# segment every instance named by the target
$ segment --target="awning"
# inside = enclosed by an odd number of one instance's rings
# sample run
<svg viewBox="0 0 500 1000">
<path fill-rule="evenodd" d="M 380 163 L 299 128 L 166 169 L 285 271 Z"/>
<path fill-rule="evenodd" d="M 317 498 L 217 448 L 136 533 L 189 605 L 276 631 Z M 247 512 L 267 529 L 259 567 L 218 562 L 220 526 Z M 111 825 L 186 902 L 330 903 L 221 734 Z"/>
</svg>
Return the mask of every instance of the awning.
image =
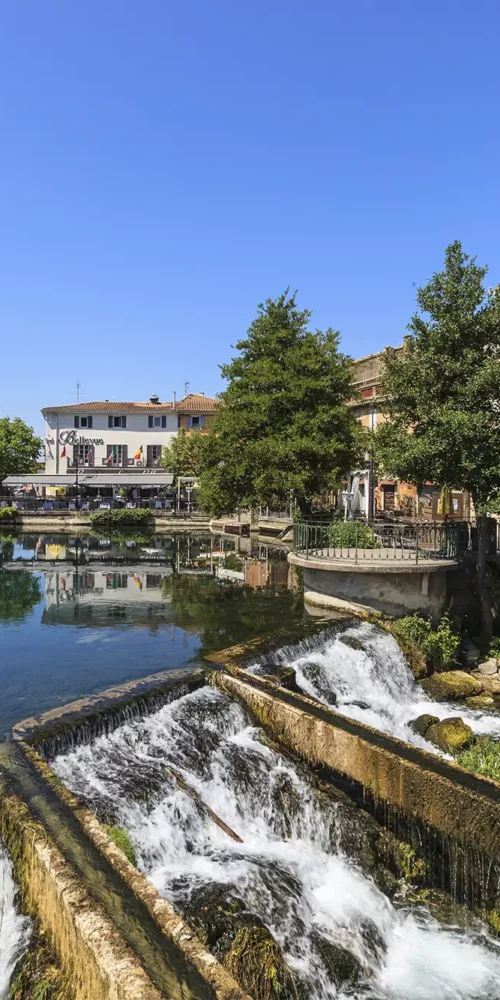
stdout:
<svg viewBox="0 0 500 1000">
<path fill-rule="evenodd" d="M 74 475 L 64 475 L 34 473 L 23 475 L 9 475 L 2 481 L 2 485 L 8 487 L 25 485 L 62 486 L 69 486 L 74 485 L 75 481 Z"/>
<path fill-rule="evenodd" d="M 78 478 L 79 485 L 100 487 L 109 486 L 158 487 L 171 486 L 174 478 L 172 474 L 139 472 L 132 473 L 115 470 L 107 474 L 80 472 Z M 76 481 L 75 475 L 61 474 L 50 474 L 35 473 L 24 475 L 9 475 L 2 482 L 2 486 L 11 487 L 26 485 L 41 486 L 74 486 Z"/>
<path fill-rule="evenodd" d="M 155 473 L 149 474 L 143 472 L 129 473 L 115 472 L 108 474 L 100 474 L 82 473 L 79 477 L 79 482 L 86 486 L 94 486 L 98 487 L 114 485 L 123 486 L 149 487 L 168 486 L 172 485 L 173 481 L 173 475 L 164 473 L 162 474 Z"/>
</svg>

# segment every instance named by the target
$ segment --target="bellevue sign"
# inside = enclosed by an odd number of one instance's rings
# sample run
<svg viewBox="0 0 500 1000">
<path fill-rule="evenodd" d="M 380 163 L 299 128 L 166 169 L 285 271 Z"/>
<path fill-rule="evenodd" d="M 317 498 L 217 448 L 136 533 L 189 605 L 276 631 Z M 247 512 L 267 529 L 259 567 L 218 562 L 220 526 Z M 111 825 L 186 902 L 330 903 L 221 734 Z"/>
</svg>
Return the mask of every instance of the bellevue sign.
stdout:
<svg viewBox="0 0 500 1000">
<path fill-rule="evenodd" d="M 75 430 L 71 430 L 67 431 L 62 431 L 59 435 L 60 444 L 72 446 L 76 444 L 83 444 L 104 445 L 104 439 L 100 438 L 87 437 L 77 435 Z"/>
</svg>

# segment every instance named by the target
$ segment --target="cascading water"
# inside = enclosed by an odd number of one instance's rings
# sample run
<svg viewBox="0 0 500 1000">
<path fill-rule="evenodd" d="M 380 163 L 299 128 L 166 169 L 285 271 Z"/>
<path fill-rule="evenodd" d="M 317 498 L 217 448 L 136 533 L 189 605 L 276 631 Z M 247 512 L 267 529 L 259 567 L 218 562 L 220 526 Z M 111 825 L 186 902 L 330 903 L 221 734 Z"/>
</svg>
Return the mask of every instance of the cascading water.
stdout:
<svg viewBox="0 0 500 1000">
<path fill-rule="evenodd" d="M 347 716 L 435 753 L 439 752 L 431 743 L 413 732 L 408 723 L 424 713 L 429 713 L 441 719 L 458 714 L 469 724 L 475 733 L 500 737 L 500 715 L 471 709 L 462 704 L 442 703 L 431 701 L 415 681 L 404 655 L 394 637 L 370 623 L 360 623 L 334 634 L 319 635 L 294 647 L 282 648 L 263 660 L 248 667 L 250 672 L 263 673 L 285 666 L 294 668 L 297 683 L 304 692 Z"/>
<path fill-rule="evenodd" d="M 500 948 L 480 927 L 468 933 L 438 924 L 426 910 L 397 909 L 345 850 L 356 823 L 356 808 L 319 799 L 312 779 L 268 744 L 240 706 L 215 689 L 203 688 L 161 708 L 155 715 L 136 720 L 56 758 L 52 766 L 66 785 L 93 807 L 101 818 L 124 825 L 133 839 L 140 867 L 180 912 L 186 913 L 207 886 L 223 887 L 226 899 L 237 897 L 275 936 L 297 981 L 297 997 L 324 1000 L 345 997 L 378 1000 L 500 1000 Z M 347 987 L 334 978 L 328 956 L 343 947 L 351 956 L 356 975 Z M 173 768 L 243 841 L 230 839 L 172 776 Z"/>
<path fill-rule="evenodd" d="M 11 861 L 0 843 L 0 1000 L 7 1000 L 11 978 L 16 964 L 27 948 L 31 931 L 31 921 L 17 912 L 15 902 L 16 888 L 13 876 Z"/>
</svg>

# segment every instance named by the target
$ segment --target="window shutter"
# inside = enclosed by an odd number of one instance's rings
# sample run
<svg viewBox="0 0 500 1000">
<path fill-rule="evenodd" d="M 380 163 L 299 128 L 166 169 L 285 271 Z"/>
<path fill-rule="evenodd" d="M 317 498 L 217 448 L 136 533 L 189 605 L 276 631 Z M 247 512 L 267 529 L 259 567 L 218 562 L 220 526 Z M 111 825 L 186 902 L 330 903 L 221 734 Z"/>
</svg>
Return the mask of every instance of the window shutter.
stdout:
<svg viewBox="0 0 500 1000">
<path fill-rule="evenodd" d="M 79 428 L 80 424 L 79 416 L 74 416 L 74 426 L 75 428 Z"/>
<path fill-rule="evenodd" d="M 122 416 L 121 424 L 122 428 L 126 428 L 126 422 L 127 420 L 126 416 Z"/>
<path fill-rule="evenodd" d="M 204 415 L 200 415 L 199 420 L 199 426 L 204 426 L 205 421 L 205 417 Z"/>
<path fill-rule="evenodd" d="M 93 420 L 92 416 L 88 416 L 87 421 L 87 427 L 91 429 L 93 425 Z"/>
<path fill-rule="evenodd" d="M 162 418 L 162 428 L 165 429 L 167 425 L 167 420 L 166 415 L 163 415 Z"/>
<path fill-rule="evenodd" d="M 153 428 L 154 424 L 153 423 L 153 417 L 151 414 L 148 418 L 148 426 L 149 428 Z"/>
<path fill-rule="evenodd" d="M 192 427 L 192 418 L 190 414 L 187 418 L 187 425 L 188 429 L 191 429 Z"/>
<path fill-rule="evenodd" d="M 110 415 L 108 417 L 108 428 L 113 428 L 113 417 L 114 416 Z"/>
</svg>

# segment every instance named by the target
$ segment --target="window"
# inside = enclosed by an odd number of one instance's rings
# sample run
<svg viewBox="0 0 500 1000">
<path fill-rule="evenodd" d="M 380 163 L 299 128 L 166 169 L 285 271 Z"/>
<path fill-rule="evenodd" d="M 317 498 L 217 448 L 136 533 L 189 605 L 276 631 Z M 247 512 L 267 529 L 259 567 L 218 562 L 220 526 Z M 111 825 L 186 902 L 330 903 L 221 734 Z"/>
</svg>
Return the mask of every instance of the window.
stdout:
<svg viewBox="0 0 500 1000">
<path fill-rule="evenodd" d="M 127 465 L 127 446 L 123 445 L 107 445 L 107 456 L 105 461 L 108 466 L 121 466 Z"/>
<path fill-rule="evenodd" d="M 165 429 L 167 425 L 167 419 L 166 415 L 156 416 L 149 415 L 148 418 L 148 428 L 161 428 Z"/>
<path fill-rule="evenodd" d="M 79 443 L 73 447 L 73 461 L 74 465 L 78 464 L 78 466 L 90 466 L 94 465 L 94 452 L 93 445 L 89 443 Z"/>
<path fill-rule="evenodd" d="M 107 574 L 106 579 L 106 589 L 127 589 L 128 583 L 128 574 L 124 574 L 116 572 Z"/>
<path fill-rule="evenodd" d="M 152 466 L 157 465 L 161 457 L 162 451 L 162 445 L 147 445 L 147 466 Z"/>
<path fill-rule="evenodd" d="M 204 426 L 204 415 L 188 416 L 188 428 L 198 428 Z"/>
<path fill-rule="evenodd" d="M 91 429 L 93 424 L 93 420 L 92 416 L 84 416 L 80 417 L 75 415 L 74 420 L 74 426 L 76 429 L 80 428 L 87 428 Z"/>
<path fill-rule="evenodd" d="M 126 416 L 120 416 L 108 415 L 108 428 L 126 428 Z"/>
</svg>

